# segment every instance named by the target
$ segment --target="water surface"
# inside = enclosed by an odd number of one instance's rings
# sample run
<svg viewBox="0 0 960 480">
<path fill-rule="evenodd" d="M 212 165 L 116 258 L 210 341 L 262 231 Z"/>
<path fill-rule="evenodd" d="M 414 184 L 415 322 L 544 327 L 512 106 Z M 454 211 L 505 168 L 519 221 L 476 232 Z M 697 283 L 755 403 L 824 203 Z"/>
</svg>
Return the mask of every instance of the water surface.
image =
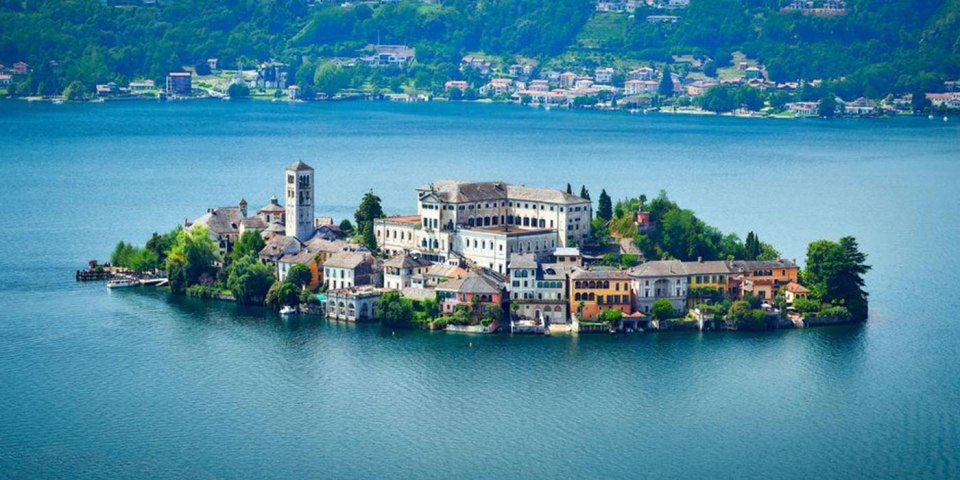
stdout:
<svg viewBox="0 0 960 480">
<path fill-rule="evenodd" d="M 0 321 L 0 478 L 299 478 L 450 478 L 731 477 L 746 478 L 957 477 L 960 473 L 960 371 L 951 279 L 960 266 L 953 247 L 960 234 L 960 123 L 908 118 L 862 121 L 796 121 L 545 111 L 497 105 L 351 103 L 305 104 L 205 102 L 60 105 L 0 102 Z M 801 262 L 809 241 L 854 234 L 870 257 L 871 320 L 866 325 L 758 334 L 665 334 L 624 337 L 468 337 L 306 321 L 290 325 L 260 309 L 183 299 L 147 291 L 106 292 L 102 284 L 75 284 L 71 273 L 89 258 L 105 259 L 118 239 L 141 242 L 213 206 L 234 204 L 243 196 L 256 208 L 282 192 L 282 167 L 300 158 L 318 169 L 317 215 L 350 216 L 363 193 L 373 188 L 390 214 L 415 210 L 414 187 L 441 178 L 500 180 L 557 188 L 586 184 L 595 199 L 603 188 L 615 198 L 662 190 L 712 224 L 743 236 L 750 230 Z"/>
</svg>

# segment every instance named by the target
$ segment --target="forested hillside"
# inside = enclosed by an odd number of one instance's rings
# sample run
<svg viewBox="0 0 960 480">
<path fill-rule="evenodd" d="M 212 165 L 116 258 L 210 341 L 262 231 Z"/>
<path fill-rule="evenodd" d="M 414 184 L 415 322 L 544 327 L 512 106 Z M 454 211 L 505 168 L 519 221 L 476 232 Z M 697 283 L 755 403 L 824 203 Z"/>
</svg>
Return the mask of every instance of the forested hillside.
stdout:
<svg viewBox="0 0 960 480">
<path fill-rule="evenodd" d="M 677 23 L 651 23 L 644 20 L 648 12 L 638 11 L 621 31 L 611 32 L 589 51 L 571 49 L 579 33 L 596 14 L 593 0 L 448 0 L 436 3 L 408 1 L 384 5 L 308 5 L 305 0 L 161 0 L 155 5 L 113 5 L 94 0 L 0 0 L 0 63 L 7 65 L 23 60 L 32 66 L 27 93 L 54 93 L 75 80 L 89 86 L 108 81 L 125 82 L 138 77 L 160 79 L 167 72 L 216 56 L 228 68 L 275 58 L 300 68 L 303 59 L 355 56 L 364 45 L 375 42 L 407 44 L 417 48 L 417 64 L 399 75 L 423 89 L 436 89 L 443 81 L 460 75 L 456 66 L 463 55 L 474 51 L 509 59 L 521 56 L 542 62 L 562 55 L 570 60 L 572 70 L 591 56 L 649 62 L 671 62 L 672 55 L 689 54 L 710 58 L 720 66 L 730 62 L 732 52 L 741 51 L 763 63 L 771 80 L 788 81 L 817 79 L 834 80 L 833 88 L 846 96 L 865 94 L 876 98 L 890 93 L 938 90 L 944 81 L 960 78 L 960 0 L 849 0 L 846 15 L 827 17 L 780 12 L 780 0 L 692 0 Z M 312 78 L 320 63 L 308 63 L 311 72 L 299 72 L 299 78 Z"/>
</svg>

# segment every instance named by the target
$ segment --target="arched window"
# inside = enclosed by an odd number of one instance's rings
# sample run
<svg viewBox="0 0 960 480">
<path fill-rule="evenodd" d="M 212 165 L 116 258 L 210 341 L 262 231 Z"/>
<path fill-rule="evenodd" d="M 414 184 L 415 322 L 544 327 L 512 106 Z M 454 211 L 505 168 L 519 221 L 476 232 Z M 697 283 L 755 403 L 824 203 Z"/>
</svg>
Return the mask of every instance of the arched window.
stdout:
<svg viewBox="0 0 960 480">
<path fill-rule="evenodd" d="M 514 222 L 514 216 L 512 215 L 507 215 L 506 220 L 507 225 L 512 225 Z"/>
<path fill-rule="evenodd" d="M 546 224 L 544 219 L 540 219 L 539 222 L 539 226 L 540 228 L 544 228 Z"/>
<path fill-rule="evenodd" d="M 575 294 L 575 301 L 580 301 L 581 299 L 581 295 L 579 292 Z"/>
<path fill-rule="evenodd" d="M 528 226 L 530 225 L 530 221 L 529 217 L 523 217 L 523 226 Z"/>
<path fill-rule="evenodd" d="M 467 223 L 469 227 L 473 227 L 474 225 L 474 220 L 473 218 L 469 218 Z"/>
<path fill-rule="evenodd" d="M 591 292 L 591 293 L 588 294 L 588 300 L 590 301 L 594 301 L 595 299 L 595 294 Z"/>
<path fill-rule="evenodd" d="M 484 217 L 484 226 L 490 226 L 491 222 L 491 220 L 489 216 L 488 217 Z"/>
</svg>

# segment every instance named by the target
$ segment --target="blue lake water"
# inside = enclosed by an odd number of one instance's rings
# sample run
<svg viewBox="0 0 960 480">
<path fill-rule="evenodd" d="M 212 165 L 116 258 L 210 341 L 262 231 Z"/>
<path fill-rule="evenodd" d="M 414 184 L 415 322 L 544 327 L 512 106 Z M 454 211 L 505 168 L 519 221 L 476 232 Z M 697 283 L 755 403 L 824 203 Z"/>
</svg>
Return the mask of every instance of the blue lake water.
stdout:
<svg viewBox="0 0 960 480">
<path fill-rule="evenodd" d="M 687 478 L 947 478 L 960 476 L 960 344 L 955 296 L 960 232 L 960 122 L 907 118 L 861 121 L 797 121 L 545 111 L 502 105 L 349 103 L 289 104 L 208 102 L 58 105 L 0 101 L 0 478 L 451 478 Z M 441 178 L 492 179 L 556 188 L 586 184 L 595 199 L 603 188 L 615 198 L 667 190 L 670 196 L 722 230 L 745 234 L 750 230 L 801 262 L 809 241 L 854 234 L 870 257 L 871 320 L 865 325 L 757 334 L 677 333 L 620 337 L 470 337 L 308 321 L 290 325 L 264 310 L 178 298 L 151 291 L 107 292 L 102 283 L 76 284 L 72 272 L 91 258 L 105 259 L 118 239 L 140 242 L 214 206 L 234 204 L 243 196 L 256 208 L 281 192 L 283 166 L 300 158 L 318 169 L 317 215 L 350 216 L 363 193 L 373 188 L 390 214 L 413 212 L 416 186 Z"/>
</svg>

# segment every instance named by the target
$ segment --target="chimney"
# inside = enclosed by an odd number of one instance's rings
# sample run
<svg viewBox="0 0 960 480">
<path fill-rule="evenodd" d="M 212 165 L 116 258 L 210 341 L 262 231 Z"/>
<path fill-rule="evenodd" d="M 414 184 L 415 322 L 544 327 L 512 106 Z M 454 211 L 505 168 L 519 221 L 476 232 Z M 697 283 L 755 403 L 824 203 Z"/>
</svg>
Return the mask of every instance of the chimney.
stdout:
<svg viewBox="0 0 960 480">
<path fill-rule="evenodd" d="M 270 202 L 273 205 L 278 205 L 278 200 L 276 196 L 272 196 Z"/>
<path fill-rule="evenodd" d="M 697 258 L 697 262 L 699 263 L 703 263 L 703 261 L 702 256 L 698 256 Z"/>
<path fill-rule="evenodd" d="M 247 210 L 248 204 L 245 199 L 241 198 L 240 202 L 239 203 L 239 209 L 241 214 L 243 218 L 247 217 L 248 208 Z"/>
</svg>

